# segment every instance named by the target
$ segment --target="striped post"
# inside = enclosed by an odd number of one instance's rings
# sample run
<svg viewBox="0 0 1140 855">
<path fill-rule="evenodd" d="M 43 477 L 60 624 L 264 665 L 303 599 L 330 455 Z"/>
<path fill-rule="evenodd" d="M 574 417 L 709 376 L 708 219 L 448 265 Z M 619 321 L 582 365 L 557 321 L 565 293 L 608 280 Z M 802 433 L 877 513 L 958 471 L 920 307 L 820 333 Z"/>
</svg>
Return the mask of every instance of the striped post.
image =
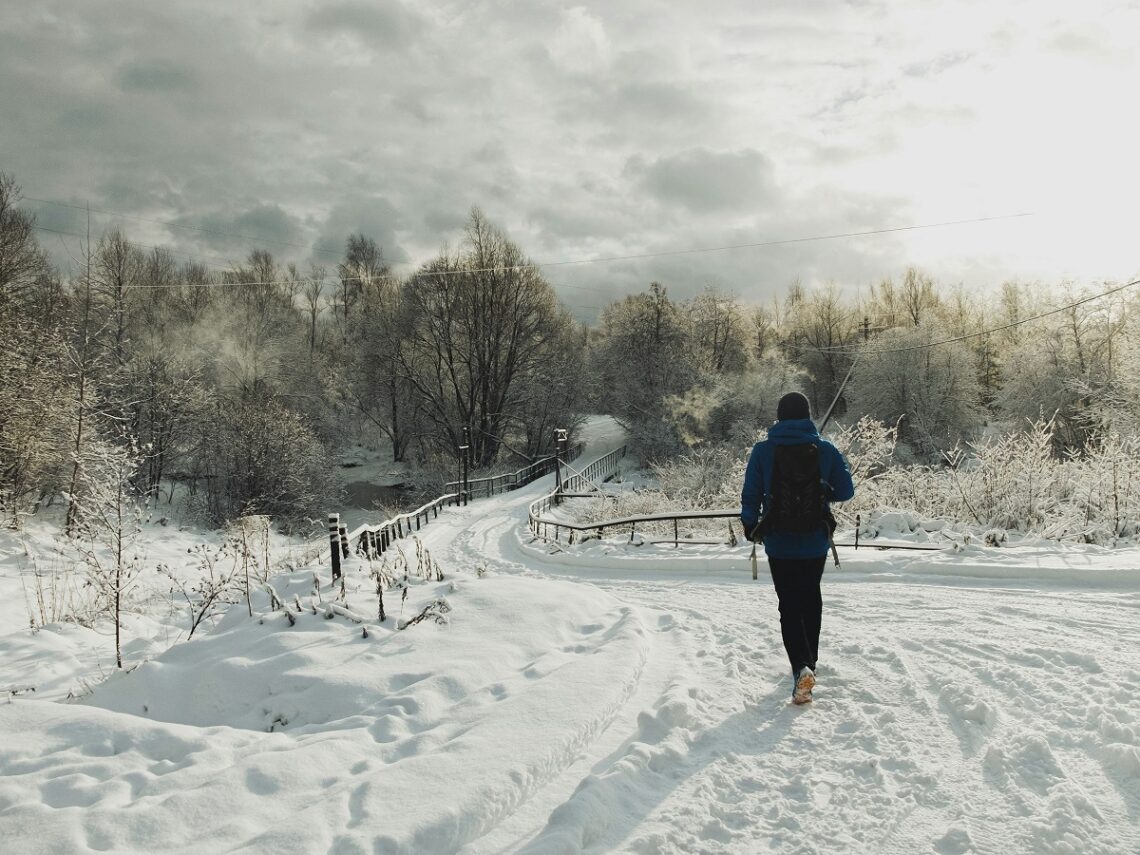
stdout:
<svg viewBox="0 0 1140 855">
<path fill-rule="evenodd" d="M 334 583 L 340 579 L 341 575 L 341 553 L 339 513 L 330 513 L 328 517 L 328 526 L 330 542 L 330 550 L 332 573 L 332 579 Z"/>
</svg>

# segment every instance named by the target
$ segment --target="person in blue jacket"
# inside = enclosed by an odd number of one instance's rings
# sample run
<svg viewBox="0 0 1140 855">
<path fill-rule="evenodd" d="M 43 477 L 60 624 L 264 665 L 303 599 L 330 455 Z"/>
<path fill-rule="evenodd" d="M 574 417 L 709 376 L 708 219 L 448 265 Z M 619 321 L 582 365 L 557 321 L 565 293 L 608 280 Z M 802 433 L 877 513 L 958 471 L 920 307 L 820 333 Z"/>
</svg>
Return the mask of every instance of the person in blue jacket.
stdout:
<svg viewBox="0 0 1140 855">
<path fill-rule="evenodd" d="M 821 582 L 830 542 L 829 525 L 824 520 L 816 530 L 806 533 L 768 531 L 762 539 L 778 601 L 782 638 L 793 672 L 793 701 L 800 704 L 810 702 L 815 679 L 822 614 Z M 813 443 L 817 446 L 821 480 L 826 501 L 846 501 L 854 496 L 854 486 L 846 461 L 835 446 L 821 438 L 811 418 L 809 401 L 799 392 L 790 392 L 780 399 L 777 409 L 777 422 L 770 428 L 766 439 L 755 444 L 748 462 L 741 497 L 741 521 L 749 540 L 758 540 L 759 524 L 770 500 L 775 446 Z"/>
</svg>

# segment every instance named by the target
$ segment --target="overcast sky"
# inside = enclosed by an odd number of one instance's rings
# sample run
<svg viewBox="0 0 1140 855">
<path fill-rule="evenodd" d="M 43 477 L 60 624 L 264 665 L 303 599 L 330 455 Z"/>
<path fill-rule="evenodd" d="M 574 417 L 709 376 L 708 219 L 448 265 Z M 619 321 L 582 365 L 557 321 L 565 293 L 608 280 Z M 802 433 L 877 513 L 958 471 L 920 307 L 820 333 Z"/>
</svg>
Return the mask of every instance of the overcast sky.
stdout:
<svg viewBox="0 0 1140 855">
<path fill-rule="evenodd" d="M 92 206 L 95 232 L 117 223 L 138 243 L 169 246 L 220 267 L 258 245 L 284 260 L 335 264 L 348 234 L 363 230 L 403 272 L 457 241 L 467 212 L 476 204 L 536 261 L 555 262 L 724 246 L 1026 213 L 1031 217 L 854 238 L 546 268 L 548 276 L 578 317 L 655 279 L 683 298 L 712 283 L 750 302 L 782 293 L 792 279 L 856 289 L 917 264 L 943 282 L 985 289 L 1010 278 L 1044 282 L 1124 280 L 1140 272 L 1137 238 L 1140 2 L 1079 2 L 830 2 L 653 2 L 638 0 L 567 4 L 535 0 L 179 2 L 175 0 L 0 0 L 0 170 L 13 174 L 27 197 Z M 44 228 L 83 232 L 84 214 L 62 206 L 26 202 Z M 76 238 L 43 231 L 44 244 L 60 259 L 79 250 Z"/>
</svg>

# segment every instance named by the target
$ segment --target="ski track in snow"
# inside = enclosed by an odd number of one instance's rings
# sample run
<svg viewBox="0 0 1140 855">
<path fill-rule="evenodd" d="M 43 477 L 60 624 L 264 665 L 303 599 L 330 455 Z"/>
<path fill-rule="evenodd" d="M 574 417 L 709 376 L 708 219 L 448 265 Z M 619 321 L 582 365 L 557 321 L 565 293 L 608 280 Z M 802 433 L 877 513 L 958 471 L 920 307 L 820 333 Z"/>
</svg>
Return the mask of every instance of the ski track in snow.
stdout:
<svg viewBox="0 0 1140 855">
<path fill-rule="evenodd" d="M 1127 587 L 1083 589 L 1075 572 L 1071 584 L 1000 578 L 907 575 L 922 559 L 876 553 L 824 578 L 824 628 L 815 704 L 790 705 L 791 677 L 780 639 L 775 596 L 765 575 L 753 583 L 742 548 L 727 562 L 680 550 L 659 562 L 616 549 L 568 549 L 533 540 L 526 528 L 527 504 L 550 487 L 546 479 L 522 490 L 449 511 L 419 533 L 427 549 L 460 585 L 455 601 L 484 584 L 472 577 L 481 565 L 492 579 L 532 579 L 537 586 L 577 583 L 583 599 L 566 605 L 575 616 L 558 625 L 560 588 L 544 601 L 558 645 L 522 662 L 495 662 L 458 683 L 407 670 L 385 676 L 358 716 L 325 724 L 316 718 L 293 735 L 153 722 L 100 709 L 15 703 L 8 724 L 58 734 L 49 751 L 38 756 L 0 747 L 0 840 L 9 819 L 43 822 L 60 812 L 89 811 L 67 838 L 75 852 L 114 848 L 124 837 L 108 828 L 116 812 L 131 815 L 137 851 L 183 851 L 203 821 L 219 825 L 206 840 L 244 851 L 536 853 L 604 852 L 661 853 L 1137 853 L 1140 839 L 1140 598 Z M 305 780 L 315 801 L 300 808 L 286 799 L 266 816 L 282 825 L 304 814 L 300 837 L 228 813 L 220 780 L 270 802 Z M 173 809 L 181 841 L 147 834 L 146 822 Z M 617 605 L 596 620 L 577 617 L 591 606 L 590 589 Z M 566 729 L 545 733 L 541 716 L 565 705 Z M 404 822 L 396 805 L 411 799 L 430 805 Z M 477 735 L 500 749 L 462 754 Z M 618 438 L 611 429 L 588 453 L 601 453 Z M 40 788 L 34 799 L 21 794 L 21 775 Z"/>
</svg>

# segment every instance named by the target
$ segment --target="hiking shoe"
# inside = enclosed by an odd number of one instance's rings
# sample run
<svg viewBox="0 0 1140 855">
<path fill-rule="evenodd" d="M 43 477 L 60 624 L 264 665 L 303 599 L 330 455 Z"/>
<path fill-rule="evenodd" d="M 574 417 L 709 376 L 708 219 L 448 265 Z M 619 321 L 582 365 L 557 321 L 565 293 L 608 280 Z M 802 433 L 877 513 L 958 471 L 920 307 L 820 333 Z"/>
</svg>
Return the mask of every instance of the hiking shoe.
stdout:
<svg viewBox="0 0 1140 855">
<path fill-rule="evenodd" d="M 811 668 L 804 666 L 799 669 L 796 673 L 794 679 L 792 698 L 793 703 L 799 705 L 806 704 L 812 702 L 812 690 L 815 684 L 815 675 Z"/>
</svg>

